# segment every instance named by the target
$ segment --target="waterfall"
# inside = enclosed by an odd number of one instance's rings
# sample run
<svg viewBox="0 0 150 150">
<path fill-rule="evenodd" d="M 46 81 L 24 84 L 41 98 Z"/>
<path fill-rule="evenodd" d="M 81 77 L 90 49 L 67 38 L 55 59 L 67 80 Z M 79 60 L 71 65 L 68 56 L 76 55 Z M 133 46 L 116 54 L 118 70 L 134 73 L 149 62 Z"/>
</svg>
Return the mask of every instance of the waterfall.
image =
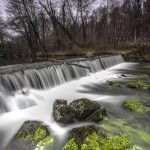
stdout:
<svg viewBox="0 0 150 150">
<path fill-rule="evenodd" d="M 60 93 L 62 99 L 67 99 L 71 102 L 72 99 L 77 94 L 75 90 L 77 84 L 84 81 L 84 79 L 80 81 L 71 82 L 62 86 L 62 87 L 58 85 L 77 79 L 87 76 L 90 81 L 97 79 L 92 77 L 94 73 L 99 72 L 112 66 L 125 62 L 120 54 L 115 56 L 96 57 L 91 59 L 86 59 L 66 60 L 66 63 L 56 63 L 52 64 L 51 62 L 46 62 L 42 63 L 42 68 L 38 63 L 25 66 L 27 69 L 23 70 L 24 64 L 7 67 L 1 67 L 0 70 L 2 74 L 0 74 L 0 132 L 1 136 L 0 143 L 0 149 L 4 150 L 15 135 L 18 131 L 25 120 L 34 120 L 41 121 L 49 125 L 52 132 L 57 135 L 62 135 L 61 139 L 66 136 L 67 131 L 76 126 L 71 126 L 68 128 L 63 128 L 54 122 L 52 116 L 49 114 L 52 114 L 52 108 L 54 100 L 60 98 Z M 106 74 L 102 74 L 101 78 L 107 76 L 107 71 L 105 71 Z M 40 89 L 50 89 L 46 90 L 40 91 Z M 52 87 L 58 86 L 57 89 Z M 37 69 L 39 65 L 41 69 Z M 71 63 L 75 64 L 77 65 L 71 65 Z M 67 86 L 68 87 L 63 88 L 63 86 Z M 79 67 L 83 65 L 85 67 Z M 11 73 L 8 73 L 10 69 Z M 37 88 L 39 90 L 33 90 Z M 80 91 L 78 94 L 80 95 Z M 88 67 L 89 69 L 85 68 Z"/>
<path fill-rule="evenodd" d="M 71 60 L 70 63 L 71 63 L 84 66 L 91 68 L 89 69 L 73 65 L 69 65 L 64 63 L 62 64 L 58 64 L 52 65 L 49 67 L 44 68 L 40 69 L 31 69 L 23 71 L 16 72 L 11 74 L 5 74 L 0 76 L 0 85 L 4 88 L 9 91 L 16 91 L 26 87 L 30 88 L 41 89 L 46 89 L 51 88 L 69 81 L 80 78 L 86 76 L 87 76 L 91 73 L 94 73 L 103 70 L 121 63 L 125 61 L 121 55 L 115 55 L 116 56 L 95 57 L 97 58 L 89 59 L 78 59 L 75 61 Z"/>
</svg>

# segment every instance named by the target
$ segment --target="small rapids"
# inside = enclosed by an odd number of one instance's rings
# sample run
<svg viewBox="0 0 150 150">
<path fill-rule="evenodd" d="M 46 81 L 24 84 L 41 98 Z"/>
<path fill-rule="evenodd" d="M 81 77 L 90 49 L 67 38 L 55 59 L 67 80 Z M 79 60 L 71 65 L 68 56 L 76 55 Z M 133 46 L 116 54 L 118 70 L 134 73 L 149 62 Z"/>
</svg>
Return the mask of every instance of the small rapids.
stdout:
<svg viewBox="0 0 150 150">
<path fill-rule="evenodd" d="M 55 84 L 53 80 L 53 87 L 48 80 L 46 73 L 43 73 L 48 69 L 42 70 L 32 70 L 30 75 L 25 73 L 20 78 L 20 72 L 19 75 L 14 74 L 11 76 L 6 74 L 6 78 L 3 76 L 6 80 L 1 83 L 8 83 L 6 84 L 2 84 L 0 91 L 0 150 L 16 150 L 12 143 L 14 137 L 24 122 L 28 120 L 41 121 L 46 124 L 49 128 L 51 134 L 57 137 L 57 143 L 54 149 L 62 149 L 66 141 L 67 135 L 72 128 L 79 127 L 90 123 L 77 122 L 69 125 L 63 126 L 55 122 L 52 115 L 52 110 L 53 104 L 56 99 L 65 99 L 69 103 L 76 99 L 85 98 L 97 101 L 106 108 L 108 115 L 108 119 L 119 118 L 127 118 L 131 113 L 122 108 L 122 103 L 129 97 L 135 93 L 132 89 L 124 93 L 122 90 L 116 89 L 111 91 L 107 86 L 107 82 L 110 80 L 124 80 L 125 83 L 126 81 L 140 77 L 132 74 L 130 70 L 141 71 L 136 67 L 140 65 L 136 63 L 120 63 L 122 58 L 119 58 L 119 63 L 111 57 L 111 60 L 101 60 L 105 66 L 105 70 L 101 68 L 95 67 L 93 71 L 84 73 L 84 77 L 82 78 L 83 74 L 74 71 L 77 80 L 73 80 L 70 76 L 70 69 L 66 69 L 65 74 L 60 71 L 61 69 L 57 66 L 53 71 L 53 79 L 54 77 L 60 82 Z M 98 66 L 95 64 L 101 64 L 97 60 L 92 62 L 93 66 Z M 83 62 L 79 64 L 90 66 L 89 62 Z M 146 143 L 140 143 L 139 147 L 140 146 L 147 147 Z M 128 76 L 126 78 L 121 76 L 122 74 L 126 74 Z M 32 75 L 32 84 L 28 82 L 31 80 Z M 72 68 L 77 69 L 74 65 Z M 42 85 L 49 86 L 46 88 Z M 36 83 L 38 79 L 40 82 Z M 9 84 L 11 87 L 7 88 Z M 24 81 L 26 83 L 23 85 Z M 119 64 L 115 66 L 115 64 Z M 20 147 L 19 145 L 16 146 Z M 51 86 L 51 88 L 48 87 Z"/>
</svg>

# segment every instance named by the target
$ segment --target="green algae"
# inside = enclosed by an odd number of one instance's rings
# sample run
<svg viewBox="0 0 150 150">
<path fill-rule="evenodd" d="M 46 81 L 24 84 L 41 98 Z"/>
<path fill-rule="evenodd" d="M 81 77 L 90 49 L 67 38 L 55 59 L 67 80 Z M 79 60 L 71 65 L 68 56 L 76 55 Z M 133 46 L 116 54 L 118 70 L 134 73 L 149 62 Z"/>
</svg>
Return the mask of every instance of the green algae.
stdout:
<svg viewBox="0 0 150 150">
<path fill-rule="evenodd" d="M 130 118 L 129 120 L 119 119 L 109 120 L 108 122 L 108 120 L 104 122 L 101 126 L 106 132 L 107 130 L 107 134 L 111 135 L 118 134 L 126 134 L 130 136 L 133 140 L 135 144 L 139 145 L 142 149 L 147 150 L 149 146 L 146 145 L 149 145 L 150 138 L 150 135 L 142 125 L 137 123 L 136 121 Z M 136 150 L 137 149 L 141 149 L 139 147 L 135 145 Z M 131 123 L 132 121 L 132 125 Z"/>
<path fill-rule="evenodd" d="M 145 66 L 143 67 L 146 68 L 150 69 L 150 64 Z"/>
<path fill-rule="evenodd" d="M 128 83 L 127 86 L 127 87 L 132 88 L 145 90 L 150 89 L 150 84 L 143 81 L 132 81 Z"/>
<path fill-rule="evenodd" d="M 34 150 L 51 150 L 53 146 L 55 139 L 55 137 L 53 136 L 49 136 L 45 138 L 39 142 Z"/>
<path fill-rule="evenodd" d="M 145 106 L 141 103 L 136 101 L 137 100 L 129 100 L 123 103 L 125 104 L 123 104 L 124 108 L 125 108 L 132 111 L 142 113 L 150 111 L 150 108 Z"/>
<path fill-rule="evenodd" d="M 108 81 L 110 86 L 113 87 L 122 87 L 122 85 L 120 83 L 112 81 Z"/>
</svg>

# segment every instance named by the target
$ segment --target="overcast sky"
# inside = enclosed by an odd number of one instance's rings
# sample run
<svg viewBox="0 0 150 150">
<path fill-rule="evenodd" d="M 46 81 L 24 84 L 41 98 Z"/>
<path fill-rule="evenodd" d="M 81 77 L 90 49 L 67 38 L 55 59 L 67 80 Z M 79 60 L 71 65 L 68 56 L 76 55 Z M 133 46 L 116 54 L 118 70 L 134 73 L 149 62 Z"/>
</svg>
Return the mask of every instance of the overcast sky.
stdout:
<svg viewBox="0 0 150 150">
<path fill-rule="evenodd" d="M 4 14 L 5 10 L 5 0 L 0 0 L 0 14 L 1 16 L 5 16 L 5 12 Z"/>
<path fill-rule="evenodd" d="M 2 17 L 6 18 L 5 7 L 5 0 L 0 0 L 0 16 L 4 16 Z M 97 5 L 104 2 L 104 0 L 97 0 Z M 123 0 L 119 0 L 121 1 Z"/>
</svg>

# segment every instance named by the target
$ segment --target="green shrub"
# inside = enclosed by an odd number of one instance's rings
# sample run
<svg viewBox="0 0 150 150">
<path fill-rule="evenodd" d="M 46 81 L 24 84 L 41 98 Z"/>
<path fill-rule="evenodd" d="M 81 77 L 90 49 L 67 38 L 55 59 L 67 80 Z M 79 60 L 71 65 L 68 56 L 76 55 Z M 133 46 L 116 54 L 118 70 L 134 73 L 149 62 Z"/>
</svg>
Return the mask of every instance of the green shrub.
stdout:
<svg viewBox="0 0 150 150">
<path fill-rule="evenodd" d="M 94 53 L 96 52 L 92 51 L 87 51 L 85 54 L 85 56 L 89 58 L 94 56 Z"/>
</svg>

